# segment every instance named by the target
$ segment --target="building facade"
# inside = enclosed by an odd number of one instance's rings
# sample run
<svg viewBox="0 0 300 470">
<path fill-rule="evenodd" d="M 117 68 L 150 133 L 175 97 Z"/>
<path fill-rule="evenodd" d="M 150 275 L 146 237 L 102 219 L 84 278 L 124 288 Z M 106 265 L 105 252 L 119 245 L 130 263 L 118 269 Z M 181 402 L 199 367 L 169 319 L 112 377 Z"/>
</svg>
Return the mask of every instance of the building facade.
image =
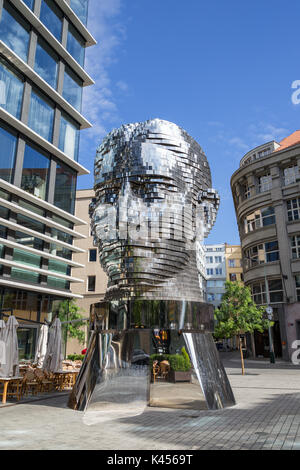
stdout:
<svg viewBox="0 0 300 470">
<path fill-rule="evenodd" d="M 242 256 L 241 245 L 230 245 L 225 242 L 225 260 L 226 280 L 233 282 L 243 282 L 243 273 Z"/>
<path fill-rule="evenodd" d="M 259 305 L 269 305 L 273 308 L 274 322 L 273 332 L 275 347 L 275 354 L 289 360 L 293 351 L 293 342 L 300 339 L 300 184 L 300 176 L 299 172 L 300 162 L 300 131 L 296 131 L 280 142 L 272 141 L 258 147 L 247 153 L 241 160 L 239 169 L 234 173 L 231 179 L 231 185 L 241 242 L 244 265 L 244 280 L 246 285 L 250 287 L 254 301 Z M 268 352 L 268 340 L 267 335 L 255 346 Z"/>
<path fill-rule="evenodd" d="M 81 282 L 75 271 L 83 265 L 73 260 L 73 253 L 83 253 L 84 249 L 77 247 L 74 240 L 81 240 L 85 237 L 76 228 L 86 223 L 74 214 L 77 176 L 89 173 L 78 161 L 79 131 L 91 126 L 81 113 L 82 89 L 94 83 L 83 67 L 86 47 L 96 43 L 86 27 L 88 0 L 0 0 L 0 218 L 0 247 L 1 253 L 0 276 L 0 310 L 12 310 L 17 317 L 24 319 L 19 328 L 19 341 L 20 357 L 28 359 L 33 357 L 39 325 L 30 321 L 43 322 L 45 318 L 51 318 L 61 300 L 82 297 L 71 292 L 71 284 Z"/>
<path fill-rule="evenodd" d="M 222 296 L 225 291 L 226 272 L 225 251 L 225 243 L 220 244 L 205 244 L 204 247 L 205 254 L 206 274 L 206 290 L 207 302 L 212 303 L 216 309 L 221 303 Z"/>
<path fill-rule="evenodd" d="M 86 318 L 88 318 L 91 310 L 91 306 L 104 299 L 107 283 L 107 277 L 100 265 L 98 250 L 94 243 L 93 237 L 91 233 L 91 228 L 89 214 L 89 206 L 95 196 L 93 189 L 78 190 L 76 193 L 75 216 L 84 221 L 85 225 L 78 226 L 78 230 L 84 237 L 75 241 L 75 246 L 83 250 L 74 254 L 73 260 L 82 266 L 75 271 L 78 277 L 86 281 L 83 283 L 73 283 L 71 289 L 75 296 L 82 296 L 76 302 L 80 309 L 81 314 Z M 68 341 L 68 353 L 80 352 L 81 347 L 75 339 Z"/>
</svg>

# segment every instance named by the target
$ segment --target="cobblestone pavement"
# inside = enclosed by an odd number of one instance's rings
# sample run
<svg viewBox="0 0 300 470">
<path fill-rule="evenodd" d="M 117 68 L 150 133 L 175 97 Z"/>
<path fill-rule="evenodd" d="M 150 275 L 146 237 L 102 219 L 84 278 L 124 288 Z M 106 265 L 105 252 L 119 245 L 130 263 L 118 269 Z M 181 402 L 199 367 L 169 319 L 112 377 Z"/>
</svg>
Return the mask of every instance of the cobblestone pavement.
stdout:
<svg viewBox="0 0 300 470">
<path fill-rule="evenodd" d="M 227 409 L 216 411 L 196 411 L 177 409 L 148 408 L 139 416 L 112 418 L 111 415 L 93 420 L 89 426 L 82 413 L 67 409 L 65 396 L 0 408 L 1 428 L 0 449 L 45 449 L 131 450 L 147 449 L 154 450 L 235 449 L 300 449 L 300 367 L 282 363 L 271 365 L 265 361 L 256 361 L 246 360 L 246 375 L 242 376 L 237 355 L 224 354 L 224 362 L 238 405 Z"/>
</svg>

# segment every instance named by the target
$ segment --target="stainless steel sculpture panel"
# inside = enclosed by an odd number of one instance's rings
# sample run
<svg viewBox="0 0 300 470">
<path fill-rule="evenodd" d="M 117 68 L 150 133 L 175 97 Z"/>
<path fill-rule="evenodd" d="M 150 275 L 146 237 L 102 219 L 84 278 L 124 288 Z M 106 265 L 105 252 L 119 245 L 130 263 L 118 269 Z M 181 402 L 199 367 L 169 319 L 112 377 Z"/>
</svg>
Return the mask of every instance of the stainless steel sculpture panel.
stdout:
<svg viewBox="0 0 300 470">
<path fill-rule="evenodd" d="M 181 354 L 191 362 L 191 372 L 176 385 L 176 394 L 183 397 L 173 406 L 188 407 L 197 402 L 197 409 L 206 403 L 209 408 L 214 409 L 234 404 L 234 397 L 211 335 L 214 323 L 212 305 L 205 303 L 205 278 L 202 243 L 214 224 L 219 204 L 218 193 L 212 189 L 210 169 L 205 155 L 199 144 L 177 125 L 164 120 L 154 119 L 145 122 L 125 125 L 107 135 L 98 149 L 95 162 L 95 201 L 89 206 L 95 243 L 99 248 L 100 262 L 108 277 L 108 286 L 104 302 L 94 305 L 91 318 L 91 337 L 87 355 L 70 399 L 70 406 L 82 410 L 104 410 L 126 408 L 140 410 L 148 404 L 155 406 L 172 406 L 168 398 L 171 379 L 170 363 L 183 360 Z M 156 375 L 155 368 L 158 360 L 161 375 Z"/>
</svg>

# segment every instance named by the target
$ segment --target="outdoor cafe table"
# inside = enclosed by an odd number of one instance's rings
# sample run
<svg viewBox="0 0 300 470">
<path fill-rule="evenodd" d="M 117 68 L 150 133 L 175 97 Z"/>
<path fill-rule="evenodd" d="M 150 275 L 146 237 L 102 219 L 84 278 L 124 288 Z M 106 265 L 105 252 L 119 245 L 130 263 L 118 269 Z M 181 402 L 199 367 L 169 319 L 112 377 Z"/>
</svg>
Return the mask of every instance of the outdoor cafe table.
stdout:
<svg viewBox="0 0 300 470">
<path fill-rule="evenodd" d="M 78 375 L 79 371 L 79 369 L 72 369 L 68 370 L 60 370 L 54 373 L 54 376 L 56 376 L 58 380 L 58 386 L 60 390 L 63 390 L 66 385 L 71 385 L 71 387 L 73 387 L 75 383 L 77 375 Z"/>
<path fill-rule="evenodd" d="M 10 381 L 21 380 L 23 379 L 23 377 L 17 376 L 15 377 L 0 377 L 0 383 L 3 382 L 3 387 L 4 385 L 2 396 L 2 403 L 5 404 L 6 402 L 8 385 Z"/>
</svg>

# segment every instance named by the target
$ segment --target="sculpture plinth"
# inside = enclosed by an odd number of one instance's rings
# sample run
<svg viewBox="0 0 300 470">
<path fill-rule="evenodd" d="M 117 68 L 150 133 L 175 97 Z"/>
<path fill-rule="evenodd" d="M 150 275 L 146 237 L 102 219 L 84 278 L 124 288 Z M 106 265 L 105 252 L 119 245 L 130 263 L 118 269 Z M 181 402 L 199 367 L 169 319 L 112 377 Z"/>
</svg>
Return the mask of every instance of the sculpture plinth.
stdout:
<svg viewBox="0 0 300 470">
<path fill-rule="evenodd" d="M 95 244 L 99 246 L 100 261 L 109 278 L 105 301 L 94 305 L 91 314 L 91 334 L 87 354 L 69 401 L 70 407 L 80 410 L 130 410 L 134 413 L 142 411 L 146 405 L 216 409 L 235 404 L 231 388 L 212 337 L 214 325 L 213 306 L 205 302 L 205 275 L 202 242 L 214 223 L 219 203 L 218 195 L 211 187 L 211 177 L 208 162 L 200 146 L 182 129 L 170 122 L 155 119 L 146 122 L 123 126 L 109 134 L 98 149 L 95 164 L 95 199 L 90 208 Z"/>
</svg>

